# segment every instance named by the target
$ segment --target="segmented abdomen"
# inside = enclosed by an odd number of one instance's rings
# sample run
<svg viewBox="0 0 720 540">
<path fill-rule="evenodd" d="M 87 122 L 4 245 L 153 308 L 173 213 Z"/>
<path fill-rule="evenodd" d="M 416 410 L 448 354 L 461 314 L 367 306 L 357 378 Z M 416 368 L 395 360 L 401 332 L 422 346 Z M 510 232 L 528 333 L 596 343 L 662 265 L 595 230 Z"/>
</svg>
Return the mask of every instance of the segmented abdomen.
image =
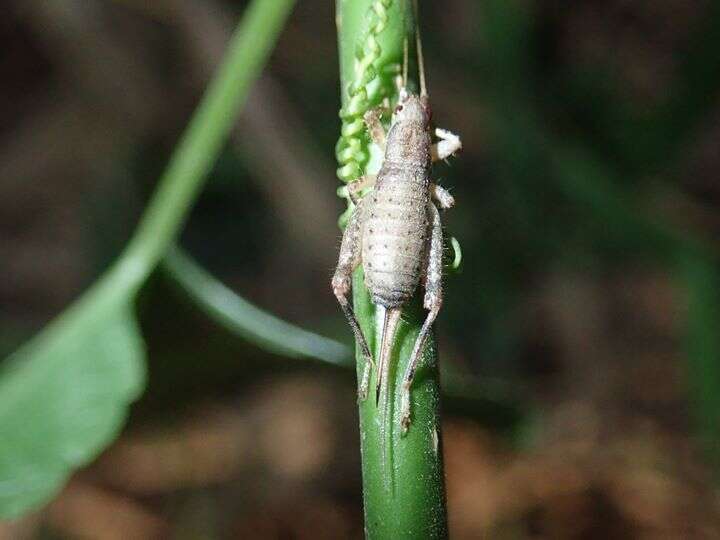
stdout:
<svg viewBox="0 0 720 540">
<path fill-rule="evenodd" d="M 427 208 L 428 196 L 428 173 L 424 168 L 395 166 L 386 163 L 378 176 L 378 181 L 374 190 L 366 196 L 370 198 L 367 205 L 362 234 L 362 258 L 366 284 L 374 303 L 390 308 L 402 305 L 412 296 L 420 280 L 425 253 L 428 224 Z"/>
</svg>

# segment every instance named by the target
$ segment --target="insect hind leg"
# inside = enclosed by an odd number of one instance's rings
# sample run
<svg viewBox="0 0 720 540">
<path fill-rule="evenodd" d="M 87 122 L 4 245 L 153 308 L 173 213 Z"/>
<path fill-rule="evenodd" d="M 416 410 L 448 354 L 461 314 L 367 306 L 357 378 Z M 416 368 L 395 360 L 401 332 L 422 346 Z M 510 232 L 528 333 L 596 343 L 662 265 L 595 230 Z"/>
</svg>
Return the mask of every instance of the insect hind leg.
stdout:
<svg viewBox="0 0 720 540">
<path fill-rule="evenodd" d="M 374 364 L 373 358 L 353 310 L 346 297 L 342 296 L 342 300 L 338 297 L 339 302 L 348 322 L 351 327 L 357 343 L 365 360 L 363 371 L 358 388 L 358 400 L 363 401 L 367 398 L 370 382 L 370 377 Z"/>
<path fill-rule="evenodd" d="M 374 364 L 373 358 L 364 335 L 348 299 L 351 286 L 352 272 L 361 263 L 361 230 L 360 223 L 364 205 L 364 200 L 360 200 L 347 225 L 341 244 L 338 264 L 331 283 L 332 289 L 353 332 L 355 339 L 362 354 L 365 358 L 365 365 L 358 389 L 359 399 L 364 400 L 367 396 L 371 369 Z"/>
<path fill-rule="evenodd" d="M 429 312 L 417 338 L 409 361 L 404 374 L 402 385 L 400 420 L 402 434 L 407 433 L 411 422 L 410 391 L 415 375 L 421 359 L 425 343 L 442 305 L 442 260 L 443 250 L 442 229 L 439 212 L 433 203 L 428 203 L 428 212 L 431 218 L 432 228 L 430 246 L 428 251 L 425 286 L 424 306 Z"/>
</svg>

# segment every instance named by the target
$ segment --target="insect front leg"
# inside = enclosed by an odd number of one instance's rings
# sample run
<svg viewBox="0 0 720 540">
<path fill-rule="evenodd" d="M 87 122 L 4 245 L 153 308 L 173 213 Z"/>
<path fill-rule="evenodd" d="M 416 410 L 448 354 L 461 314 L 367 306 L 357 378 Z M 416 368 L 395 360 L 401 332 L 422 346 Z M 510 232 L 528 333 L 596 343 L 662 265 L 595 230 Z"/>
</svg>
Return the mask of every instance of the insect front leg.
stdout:
<svg viewBox="0 0 720 540">
<path fill-rule="evenodd" d="M 364 198 L 358 204 L 349 221 L 343 236 L 339 256 L 338 264 L 331 283 L 333 291 L 349 323 L 362 354 L 365 358 L 365 364 L 358 390 L 359 399 L 364 400 L 367 396 L 371 372 L 374 362 L 368 346 L 348 298 L 351 287 L 353 270 L 361 263 L 361 221 L 363 213 Z"/>
<path fill-rule="evenodd" d="M 435 135 L 441 140 L 432 146 L 432 160 L 433 162 L 445 159 L 451 156 L 463 148 L 460 137 L 447 130 L 436 128 Z"/>
<path fill-rule="evenodd" d="M 370 175 L 368 174 L 352 182 L 347 185 L 349 195 L 354 204 L 358 206 L 360 198 L 360 193 L 365 189 L 369 187 L 373 187 L 375 184 L 377 179 L 376 175 Z"/>
<path fill-rule="evenodd" d="M 368 130 L 368 132 L 373 142 L 379 146 L 383 153 L 385 152 L 386 144 L 386 133 L 380 119 L 383 111 L 383 107 L 376 107 L 366 112 L 364 116 L 364 120 Z"/>
<path fill-rule="evenodd" d="M 433 203 L 429 201 L 428 209 L 432 230 L 428 252 L 425 279 L 425 287 L 424 306 L 429 312 L 417 338 L 408 364 L 405 371 L 402 384 L 401 405 L 401 415 L 400 420 L 402 433 L 406 434 L 411 422 L 410 391 L 415 374 L 422 356 L 424 345 L 442 304 L 442 259 L 443 251 L 442 228 L 439 212 Z"/>
</svg>

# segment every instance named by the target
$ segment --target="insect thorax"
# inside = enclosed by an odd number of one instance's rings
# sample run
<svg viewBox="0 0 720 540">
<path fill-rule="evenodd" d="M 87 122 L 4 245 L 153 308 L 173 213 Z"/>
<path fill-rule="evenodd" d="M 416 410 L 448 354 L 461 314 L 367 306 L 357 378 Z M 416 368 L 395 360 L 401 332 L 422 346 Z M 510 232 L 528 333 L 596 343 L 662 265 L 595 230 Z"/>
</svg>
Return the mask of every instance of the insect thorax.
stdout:
<svg viewBox="0 0 720 540">
<path fill-rule="evenodd" d="M 398 165 L 405 164 L 409 166 L 423 166 L 429 170 L 431 159 L 430 155 L 431 143 L 430 135 L 421 121 L 408 121 L 397 122 L 392 125 L 388 134 L 385 158 L 385 162 L 391 162 Z"/>
</svg>

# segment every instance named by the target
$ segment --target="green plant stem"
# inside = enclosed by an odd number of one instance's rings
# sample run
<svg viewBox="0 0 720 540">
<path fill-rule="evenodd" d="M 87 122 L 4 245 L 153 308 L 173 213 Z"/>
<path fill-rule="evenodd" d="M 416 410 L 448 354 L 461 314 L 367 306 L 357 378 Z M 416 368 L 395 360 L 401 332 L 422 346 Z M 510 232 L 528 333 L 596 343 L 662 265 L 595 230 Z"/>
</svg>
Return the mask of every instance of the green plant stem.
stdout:
<svg viewBox="0 0 720 540">
<path fill-rule="evenodd" d="M 254 0 L 248 7 L 239 26 L 233 35 L 223 60 L 184 132 L 130 242 L 120 258 L 108 274 L 90 290 L 83 300 L 99 297 L 112 301 L 112 290 L 124 295 L 129 288 L 135 291 L 142 285 L 179 233 L 191 207 L 233 126 L 235 119 L 270 52 L 282 27 L 294 4 L 294 0 Z M 74 307 L 82 310 L 82 301 Z"/>
<path fill-rule="evenodd" d="M 178 247 L 174 247 L 166 254 L 162 265 L 169 275 L 209 316 L 231 332 L 269 351 L 292 358 L 314 358 L 336 366 L 348 367 L 352 366 L 351 351 L 346 345 L 303 329 L 282 320 L 262 310 L 236 294 L 211 275 Z"/>
<path fill-rule="evenodd" d="M 294 4 L 294 0 L 254 0 L 246 10 L 241 24 L 233 35 L 223 62 L 209 86 L 172 158 L 125 254 L 125 259 L 139 264 L 146 275 L 153 269 L 177 235 L 190 207 L 216 159 L 233 126 L 238 113 L 245 101 L 251 86 L 258 76 L 282 27 Z"/>
<path fill-rule="evenodd" d="M 59 317 L 20 350 L 25 354 L 48 347 L 57 341 L 66 340 L 83 331 L 88 321 L 92 321 L 111 306 L 128 303 L 177 236 L 195 198 L 215 161 L 252 84 L 258 76 L 281 29 L 294 4 L 294 0 L 254 0 L 247 9 L 239 26 L 232 38 L 225 56 L 174 152 L 154 194 L 129 244 L 113 266 Z M 21 356 L 16 353 L 9 361 Z"/>
<path fill-rule="evenodd" d="M 427 342 L 421 367 L 418 371 L 411 392 L 412 424 L 406 436 L 401 436 L 399 425 L 399 402 L 402 377 L 425 314 L 418 297 L 403 312 L 403 318 L 397 333 L 391 361 L 389 388 L 392 413 L 387 417 L 388 425 L 382 426 L 382 414 L 371 397 L 359 404 L 366 536 L 370 539 L 447 538 L 447 524 L 439 409 L 440 396 L 436 346 L 432 337 Z M 366 40 L 368 30 L 376 21 L 372 9 L 386 7 L 387 20 L 382 32 L 374 36 L 380 49 L 373 65 L 379 75 L 368 84 L 369 107 L 374 104 L 373 96 L 390 95 L 396 99 L 392 78 L 383 75 L 386 67 L 401 64 L 404 38 L 412 45 L 414 27 L 410 1 L 381 2 L 366 0 L 337 0 L 337 14 L 341 70 L 342 103 L 345 110 L 350 101 L 349 90 L 361 75 L 356 71 L 358 49 L 372 50 Z M 358 269 L 353 278 L 353 300 L 359 323 L 376 357 L 379 343 L 376 331 L 380 323 L 364 284 L 362 270 Z M 371 148 L 363 132 L 360 136 L 364 146 L 359 155 L 377 155 L 377 149 Z M 388 439 L 388 469 L 383 461 L 380 445 L 385 435 Z M 364 360 L 358 352 L 358 378 L 364 366 Z M 377 162 L 370 159 L 367 172 L 374 172 Z M 372 93 L 373 86 L 381 85 L 383 91 Z M 374 388 L 376 373 L 369 387 Z"/>
</svg>

